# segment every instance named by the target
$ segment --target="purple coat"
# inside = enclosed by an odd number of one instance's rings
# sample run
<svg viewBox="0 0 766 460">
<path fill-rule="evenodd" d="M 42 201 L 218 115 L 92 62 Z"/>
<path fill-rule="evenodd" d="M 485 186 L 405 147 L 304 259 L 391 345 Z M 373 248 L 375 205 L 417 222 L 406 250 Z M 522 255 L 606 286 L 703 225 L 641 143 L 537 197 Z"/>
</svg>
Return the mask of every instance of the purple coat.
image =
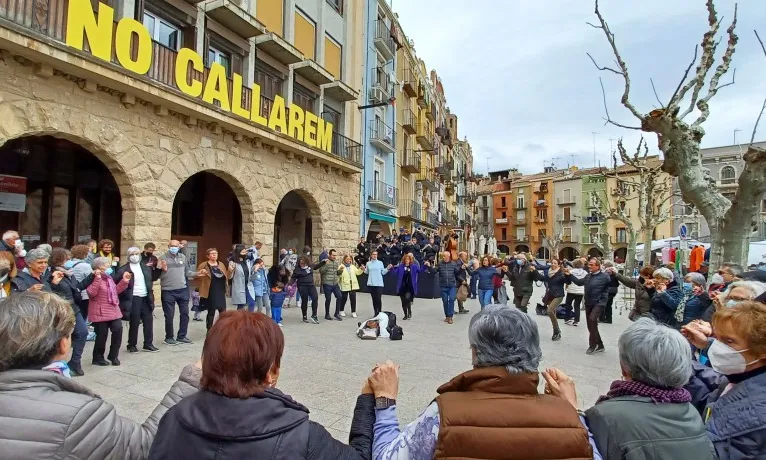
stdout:
<svg viewBox="0 0 766 460">
<path fill-rule="evenodd" d="M 411 271 L 411 275 L 414 295 L 417 295 L 418 291 L 418 281 L 419 273 L 427 269 L 415 263 L 411 263 L 409 266 Z M 397 283 L 396 286 L 396 293 L 398 294 L 400 290 L 402 285 L 405 272 L 405 268 L 404 264 L 399 264 L 391 270 L 396 274 Z"/>
</svg>

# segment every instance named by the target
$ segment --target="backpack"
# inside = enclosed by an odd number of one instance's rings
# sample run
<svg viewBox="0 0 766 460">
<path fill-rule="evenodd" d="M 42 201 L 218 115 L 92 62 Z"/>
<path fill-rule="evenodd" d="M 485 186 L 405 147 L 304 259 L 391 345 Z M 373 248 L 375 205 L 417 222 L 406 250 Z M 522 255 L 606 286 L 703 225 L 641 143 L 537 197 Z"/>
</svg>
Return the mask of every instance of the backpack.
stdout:
<svg viewBox="0 0 766 460">
<path fill-rule="evenodd" d="M 390 340 L 402 340 L 403 336 L 403 331 L 402 327 L 397 325 L 397 326 L 392 327 L 389 332 L 390 336 Z"/>
</svg>

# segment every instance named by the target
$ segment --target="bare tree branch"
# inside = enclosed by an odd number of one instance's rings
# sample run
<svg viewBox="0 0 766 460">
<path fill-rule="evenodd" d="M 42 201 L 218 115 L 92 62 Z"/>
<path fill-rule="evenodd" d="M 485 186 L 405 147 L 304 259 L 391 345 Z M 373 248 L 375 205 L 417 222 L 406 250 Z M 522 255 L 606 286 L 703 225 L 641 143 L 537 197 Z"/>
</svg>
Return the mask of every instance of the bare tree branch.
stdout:
<svg viewBox="0 0 766 460">
<path fill-rule="evenodd" d="M 763 51 L 765 56 L 766 56 L 766 46 L 764 46 L 764 42 L 761 39 L 757 31 L 755 29 L 754 32 L 759 43 Z"/>
<path fill-rule="evenodd" d="M 664 107 L 664 106 L 658 95 L 654 82 L 652 78 L 650 78 L 650 82 L 655 96 L 659 104 L 659 107 Z"/>
<path fill-rule="evenodd" d="M 760 121 L 763 114 L 766 109 L 766 99 L 765 99 L 755 123 L 751 137 L 750 142 L 750 146 L 754 143 Z M 766 56 L 766 46 L 764 46 L 764 43 L 756 30 L 754 30 L 757 39 L 763 51 L 765 58 Z"/>
<path fill-rule="evenodd" d="M 693 59 L 689 65 L 686 69 L 682 78 L 673 94 L 668 102 L 665 107 L 669 108 L 673 105 L 677 106 L 676 102 L 676 98 L 679 94 L 679 92 L 686 81 L 688 77 L 690 71 L 696 62 L 699 48 L 698 46 L 695 46 Z M 683 98 L 683 94 L 679 98 L 678 103 Z"/>
<path fill-rule="evenodd" d="M 733 73 L 731 82 L 723 85 L 719 85 L 720 78 L 727 73 L 731 64 L 739 38 L 735 32 L 737 21 L 737 13 L 738 7 L 735 2 L 734 13 L 734 17 L 731 24 L 727 29 L 728 41 L 726 50 L 722 58 L 722 62 L 718 66 L 710 81 L 707 95 L 702 99 L 698 101 L 696 105 L 701 114 L 691 126 L 700 126 L 708 117 L 710 112 L 708 104 L 711 98 L 717 94 L 718 90 L 735 83 L 736 69 Z"/>
<path fill-rule="evenodd" d="M 611 31 L 607 23 L 604 19 L 599 9 L 598 0 L 595 0 L 595 13 L 598 17 L 600 26 L 590 25 L 595 28 L 600 29 L 603 31 L 611 47 L 620 71 L 611 70 L 615 73 L 620 74 L 624 80 L 624 91 L 621 100 L 622 105 L 630 111 L 637 119 L 642 120 L 643 116 L 629 100 L 630 90 L 630 79 L 626 63 L 622 58 L 617 48 L 615 40 L 615 36 Z"/>
<path fill-rule="evenodd" d="M 606 113 L 605 124 L 610 124 L 626 129 L 636 130 L 640 130 L 640 127 L 634 127 L 621 124 L 616 122 L 611 119 L 609 114 L 607 102 L 603 80 L 599 77 L 600 86 L 601 86 L 603 100 L 605 112 Z"/>
<path fill-rule="evenodd" d="M 615 74 L 623 76 L 623 73 L 612 68 L 598 65 L 597 63 L 590 53 L 585 54 L 589 57 L 596 68 L 601 71 L 609 71 L 615 73 Z"/>
</svg>

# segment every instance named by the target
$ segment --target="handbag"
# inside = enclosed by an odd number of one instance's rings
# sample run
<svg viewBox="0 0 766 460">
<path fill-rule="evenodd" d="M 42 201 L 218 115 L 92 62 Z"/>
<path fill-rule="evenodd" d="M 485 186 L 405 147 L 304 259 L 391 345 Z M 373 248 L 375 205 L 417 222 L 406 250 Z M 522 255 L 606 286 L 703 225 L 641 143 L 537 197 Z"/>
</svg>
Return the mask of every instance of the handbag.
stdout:
<svg viewBox="0 0 766 460">
<path fill-rule="evenodd" d="M 459 287 L 456 295 L 456 299 L 461 302 L 465 302 L 468 297 L 469 293 L 468 287 L 464 284 Z"/>
</svg>

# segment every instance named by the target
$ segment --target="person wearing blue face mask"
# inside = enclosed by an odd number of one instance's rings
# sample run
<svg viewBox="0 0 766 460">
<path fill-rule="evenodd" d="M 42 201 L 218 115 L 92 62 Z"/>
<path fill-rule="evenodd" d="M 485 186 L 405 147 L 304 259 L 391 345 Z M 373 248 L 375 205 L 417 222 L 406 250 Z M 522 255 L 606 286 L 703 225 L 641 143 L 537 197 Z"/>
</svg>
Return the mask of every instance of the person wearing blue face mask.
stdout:
<svg viewBox="0 0 766 460">
<path fill-rule="evenodd" d="M 686 325 L 697 319 L 703 319 L 706 311 L 711 307 L 712 301 L 708 295 L 706 281 L 704 276 L 696 272 L 692 272 L 687 274 L 684 279 L 683 288 L 685 299 L 683 318 L 681 326 Z"/>
<path fill-rule="evenodd" d="M 165 318 L 165 330 L 166 336 L 164 343 L 168 345 L 176 345 L 180 343 L 189 344 L 193 343 L 187 336 L 189 317 L 189 308 L 190 292 L 188 288 L 188 279 L 195 278 L 204 274 L 202 271 L 198 272 L 194 271 L 190 265 L 186 256 L 181 251 L 181 243 L 177 240 L 170 240 L 168 247 L 168 252 L 160 257 L 158 264 L 162 272 L 160 276 L 161 294 L 161 301 Z M 174 315 L 177 303 L 180 315 L 178 334 L 174 339 Z"/>
</svg>

